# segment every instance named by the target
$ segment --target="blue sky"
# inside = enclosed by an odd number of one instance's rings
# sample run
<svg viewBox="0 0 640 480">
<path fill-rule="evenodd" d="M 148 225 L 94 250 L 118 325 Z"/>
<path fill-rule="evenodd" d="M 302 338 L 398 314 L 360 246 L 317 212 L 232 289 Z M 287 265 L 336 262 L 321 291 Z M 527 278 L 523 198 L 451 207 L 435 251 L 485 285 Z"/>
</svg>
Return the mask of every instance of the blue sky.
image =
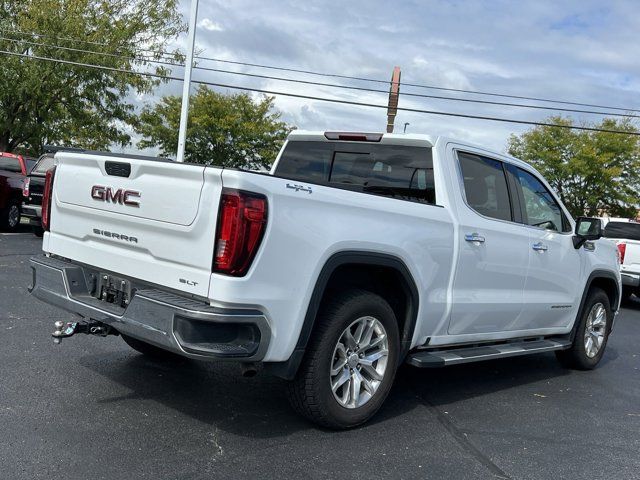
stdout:
<svg viewBox="0 0 640 480">
<path fill-rule="evenodd" d="M 201 0 L 198 18 L 197 45 L 204 56 L 357 76 L 388 79 L 395 64 L 401 67 L 403 82 L 549 98 L 633 108 L 640 108 L 640 63 L 637 59 L 637 45 L 640 29 L 640 4 L 636 1 L 531 1 L 527 2 L 463 0 L 436 1 L 398 0 L 391 2 L 357 0 L 337 2 L 315 1 Z M 334 129 L 382 131 L 386 122 L 384 110 L 340 105 L 282 97 L 275 101 L 285 120 L 305 129 Z M 453 136 L 503 151 L 509 134 L 523 132 L 527 126 L 399 112 L 395 125 L 410 122 L 409 131 Z M 193 77 L 204 80 L 379 104 L 387 102 L 384 94 L 357 92 L 255 79 L 210 72 L 196 72 Z M 551 112 L 408 97 L 401 97 L 399 106 L 540 121 Z M 206 61 L 203 65 L 267 74 L 254 68 L 231 67 Z M 161 93 L 179 93 L 182 85 L 176 83 L 162 87 Z M 602 117 L 575 114 L 577 121 L 593 121 Z M 405 87 L 401 91 L 438 94 L 438 92 Z M 380 85 L 340 81 L 345 84 L 378 87 Z M 187 19 L 189 4 L 187 0 L 180 5 Z"/>
</svg>

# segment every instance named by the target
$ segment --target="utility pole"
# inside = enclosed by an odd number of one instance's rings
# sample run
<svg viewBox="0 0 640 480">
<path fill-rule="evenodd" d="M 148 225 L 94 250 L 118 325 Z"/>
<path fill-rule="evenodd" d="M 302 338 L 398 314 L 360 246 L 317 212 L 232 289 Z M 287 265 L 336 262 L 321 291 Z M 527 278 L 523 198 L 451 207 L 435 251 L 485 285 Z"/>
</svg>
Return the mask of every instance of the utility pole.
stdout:
<svg viewBox="0 0 640 480">
<path fill-rule="evenodd" d="M 184 162 L 184 158 L 188 117 L 190 94 L 190 87 L 193 63 L 198 6 L 199 0 L 191 0 L 191 7 L 187 45 L 187 52 L 185 70 L 184 75 L 183 88 L 179 134 L 177 155 L 176 162 Z"/>
<path fill-rule="evenodd" d="M 400 82 L 401 72 L 400 67 L 396 66 L 393 71 L 390 88 L 389 97 L 387 117 L 387 133 L 393 133 L 394 129 L 394 124 L 398 106 L 400 89 Z"/>
</svg>

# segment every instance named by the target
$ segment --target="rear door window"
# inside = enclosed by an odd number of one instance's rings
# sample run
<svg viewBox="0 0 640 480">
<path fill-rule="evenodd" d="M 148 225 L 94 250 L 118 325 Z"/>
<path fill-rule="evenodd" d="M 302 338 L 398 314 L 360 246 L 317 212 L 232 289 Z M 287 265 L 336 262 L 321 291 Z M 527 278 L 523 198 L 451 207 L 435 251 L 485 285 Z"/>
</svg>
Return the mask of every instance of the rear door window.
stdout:
<svg viewBox="0 0 640 480">
<path fill-rule="evenodd" d="M 337 142 L 318 142 L 295 141 L 289 142 L 279 161 L 275 176 L 336 187 L 423 203 L 436 204 L 432 152 L 430 148 L 395 145 Z"/>
<path fill-rule="evenodd" d="M 459 152 L 458 157 L 462 173 L 466 200 L 469 207 L 484 216 L 500 220 L 513 221 L 512 211 L 506 177 L 502 162 L 482 156 L 463 152 Z"/>
</svg>

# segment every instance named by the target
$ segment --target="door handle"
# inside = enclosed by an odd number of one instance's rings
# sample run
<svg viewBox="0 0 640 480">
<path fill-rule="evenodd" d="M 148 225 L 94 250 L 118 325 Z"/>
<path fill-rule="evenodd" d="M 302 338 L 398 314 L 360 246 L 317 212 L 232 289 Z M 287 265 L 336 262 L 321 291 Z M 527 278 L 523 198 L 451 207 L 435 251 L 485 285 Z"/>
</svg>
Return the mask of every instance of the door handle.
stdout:
<svg viewBox="0 0 640 480">
<path fill-rule="evenodd" d="M 473 232 L 475 233 L 465 235 L 465 241 L 470 242 L 484 243 L 486 238 L 482 236 L 477 233 Z"/>
<path fill-rule="evenodd" d="M 542 252 L 544 252 L 548 250 L 548 246 L 542 243 L 543 242 L 540 242 L 533 244 L 532 248 L 537 251 Z"/>
</svg>

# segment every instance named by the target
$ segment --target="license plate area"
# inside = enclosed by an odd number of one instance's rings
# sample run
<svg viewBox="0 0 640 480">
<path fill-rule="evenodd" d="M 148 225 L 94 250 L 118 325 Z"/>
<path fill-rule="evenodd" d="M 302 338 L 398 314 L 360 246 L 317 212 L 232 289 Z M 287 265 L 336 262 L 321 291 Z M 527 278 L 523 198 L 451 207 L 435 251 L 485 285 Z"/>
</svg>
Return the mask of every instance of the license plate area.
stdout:
<svg viewBox="0 0 640 480">
<path fill-rule="evenodd" d="M 132 294 L 132 289 L 131 282 L 123 278 L 108 274 L 101 273 L 98 277 L 97 287 L 95 290 L 95 296 L 102 301 L 125 308 L 130 302 Z"/>
</svg>

